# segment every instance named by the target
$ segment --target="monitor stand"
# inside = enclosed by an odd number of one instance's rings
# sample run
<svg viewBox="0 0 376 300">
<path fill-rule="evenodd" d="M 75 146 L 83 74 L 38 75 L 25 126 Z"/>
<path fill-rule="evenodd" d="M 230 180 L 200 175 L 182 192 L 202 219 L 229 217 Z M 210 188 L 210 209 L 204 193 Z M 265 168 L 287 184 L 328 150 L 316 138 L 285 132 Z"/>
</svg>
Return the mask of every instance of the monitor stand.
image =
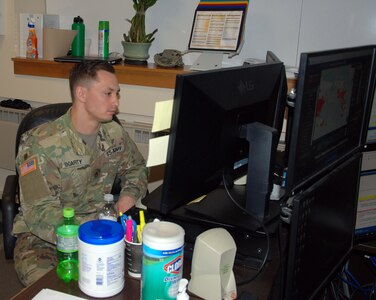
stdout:
<svg viewBox="0 0 376 300">
<path fill-rule="evenodd" d="M 189 69 L 193 70 L 202 71 L 222 68 L 223 54 L 224 56 L 223 52 L 205 51 L 203 51 Z"/>
<path fill-rule="evenodd" d="M 260 267 L 267 249 L 266 236 L 261 227 L 260 223 L 246 214 L 232 202 L 224 188 L 218 188 L 209 193 L 201 202 L 180 207 L 165 215 L 159 213 L 162 185 L 149 194 L 143 201 L 146 206 L 161 219 L 173 222 L 182 226 L 185 231 L 185 240 L 188 245 L 193 245 L 197 236 L 208 229 L 220 227 L 225 228 L 233 237 L 237 246 L 237 253 L 235 263 L 250 268 L 258 269 Z M 277 232 L 279 224 L 280 206 L 280 201 L 270 201 L 269 210 L 269 214 L 264 219 L 263 223 L 270 236 Z M 244 197 L 245 190 L 245 186 L 234 186 L 231 190 L 232 195 L 236 198 Z M 271 260 L 273 254 L 269 253 L 268 260 Z"/>
<path fill-rule="evenodd" d="M 272 187 L 272 175 L 277 145 L 277 131 L 273 128 L 257 122 L 246 125 L 245 129 L 246 137 L 250 144 L 247 185 L 239 186 L 233 185 L 230 191 L 222 187 L 216 189 L 208 193 L 204 199 L 198 203 L 185 205 L 168 213 L 165 217 L 175 220 L 180 221 L 186 232 L 186 241 L 191 239 L 193 244 L 197 235 L 193 229 L 198 223 L 202 230 L 198 234 L 210 228 L 219 227 L 227 229 L 233 236 L 238 246 L 237 254 L 244 253 L 244 257 L 255 263 L 261 263 L 266 251 L 266 231 L 270 234 L 277 232 L 280 210 L 279 203 L 270 200 L 270 187 Z M 161 205 L 162 185 L 143 200 L 143 204 L 157 212 L 164 211 Z M 238 202 L 238 205 L 233 202 L 231 198 Z M 258 176 L 251 176 L 252 172 Z M 242 211 L 241 207 L 246 207 Z"/>
</svg>

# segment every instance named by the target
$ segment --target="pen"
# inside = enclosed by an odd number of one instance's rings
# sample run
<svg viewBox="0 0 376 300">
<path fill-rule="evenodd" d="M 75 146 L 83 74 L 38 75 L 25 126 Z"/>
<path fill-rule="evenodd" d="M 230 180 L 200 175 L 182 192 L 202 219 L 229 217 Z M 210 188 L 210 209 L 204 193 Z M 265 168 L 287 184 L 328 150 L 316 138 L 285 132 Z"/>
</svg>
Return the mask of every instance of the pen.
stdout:
<svg viewBox="0 0 376 300">
<path fill-rule="evenodd" d="M 133 220 L 128 218 L 126 221 L 126 240 L 130 242 L 133 242 Z"/>
<path fill-rule="evenodd" d="M 119 215 L 119 219 L 124 231 L 125 234 L 126 231 L 126 227 L 125 220 L 124 216 L 122 212 L 120 212 Z"/>
</svg>

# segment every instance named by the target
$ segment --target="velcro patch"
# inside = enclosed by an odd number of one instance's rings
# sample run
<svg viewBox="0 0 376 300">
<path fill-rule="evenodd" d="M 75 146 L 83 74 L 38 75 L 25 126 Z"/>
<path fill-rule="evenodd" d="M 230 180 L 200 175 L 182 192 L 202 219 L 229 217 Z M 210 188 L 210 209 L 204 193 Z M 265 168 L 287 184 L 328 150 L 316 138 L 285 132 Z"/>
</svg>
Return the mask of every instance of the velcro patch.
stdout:
<svg viewBox="0 0 376 300">
<path fill-rule="evenodd" d="M 123 152 L 125 147 L 123 146 L 125 145 L 118 145 L 120 146 L 115 146 L 109 149 L 105 152 L 106 157 L 108 157 L 108 158 L 117 153 L 122 152 Z"/>
<path fill-rule="evenodd" d="M 20 175 L 23 176 L 27 174 L 36 170 L 37 168 L 37 162 L 35 158 L 29 160 L 24 162 L 20 167 Z"/>
<path fill-rule="evenodd" d="M 79 156 L 62 162 L 62 167 L 63 169 L 70 168 L 81 168 L 89 165 L 90 163 L 90 157 L 88 156 Z"/>
</svg>

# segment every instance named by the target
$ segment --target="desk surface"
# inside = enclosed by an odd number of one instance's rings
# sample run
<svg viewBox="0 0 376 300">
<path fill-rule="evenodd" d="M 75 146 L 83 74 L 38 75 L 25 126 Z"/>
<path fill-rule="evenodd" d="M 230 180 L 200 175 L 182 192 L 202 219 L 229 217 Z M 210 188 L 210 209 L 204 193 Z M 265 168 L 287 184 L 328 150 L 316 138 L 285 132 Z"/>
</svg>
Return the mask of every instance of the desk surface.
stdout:
<svg viewBox="0 0 376 300">
<path fill-rule="evenodd" d="M 99 299 L 97 298 L 92 298 L 83 293 L 78 286 L 78 282 L 74 281 L 66 283 L 58 279 L 55 268 L 47 273 L 41 278 L 33 284 L 24 289 L 11 299 L 16 300 L 31 299 L 43 289 L 47 288 L 87 299 Z M 275 257 L 266 264 L 264 269 L 255 280 L 248 284 L 238 287 L 238 294 L 244 291 L 251 293 L 257 296 L 259 300 L 269 299 L 274 286 L 274 282 L 278 272 L 279 260 L 279 256 L 277 252 Z M 122 292 L 108 299 L 126 299 L 140 299 L 140 280 L 130 277 L 127 275 L 125 279 L 125 286 Z M 250 278 L 257 272 L 254 270 L 236 267 L 234 272 L 237 279 L 240 276 L 243 281 L 246 278 Z M 190 270 L 190 265 L 187 259 L 185 257 L 184 264 L 184 277 L 189 278 L 186 274 L 189 274 Z M 190 300 L 201 299 L 190 294 Z M 272 248 L 275 249 L 277 238 L 273 239 L 273 244 Z"/>
</svg>

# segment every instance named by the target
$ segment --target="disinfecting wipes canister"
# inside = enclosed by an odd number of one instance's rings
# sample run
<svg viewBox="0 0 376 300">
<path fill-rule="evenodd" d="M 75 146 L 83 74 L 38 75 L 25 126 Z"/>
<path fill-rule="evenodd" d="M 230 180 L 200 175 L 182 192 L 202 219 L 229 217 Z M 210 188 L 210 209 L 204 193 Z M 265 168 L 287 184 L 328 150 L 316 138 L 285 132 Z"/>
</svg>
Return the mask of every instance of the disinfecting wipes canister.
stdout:
<svg viewBox="0 0 376 300">
<path fill-rule="evenodd" d="M 124 262 L 125 248 L 123 240 L 124 234 L 123 228 L 119 223 L 107 220 L 94 220 L 82 224 L 79 228 L 79 243 L 78 247 L 79 265 L 79 288 L 87 295 L 100 298 L 113 296 L 121 291 L 124 287 Z"/>
<path fill-rule="evenodd" d="M 165 300 L 176 299 L 178 291 L 178 285 L 183 273 L 184 229 L 180 226 L 170 222 L 155 222 L 146 224 L 142 232 L 143 250 L 141 285 L 141 300 L 148 300 L 163 299 Z"/>
</svg>

